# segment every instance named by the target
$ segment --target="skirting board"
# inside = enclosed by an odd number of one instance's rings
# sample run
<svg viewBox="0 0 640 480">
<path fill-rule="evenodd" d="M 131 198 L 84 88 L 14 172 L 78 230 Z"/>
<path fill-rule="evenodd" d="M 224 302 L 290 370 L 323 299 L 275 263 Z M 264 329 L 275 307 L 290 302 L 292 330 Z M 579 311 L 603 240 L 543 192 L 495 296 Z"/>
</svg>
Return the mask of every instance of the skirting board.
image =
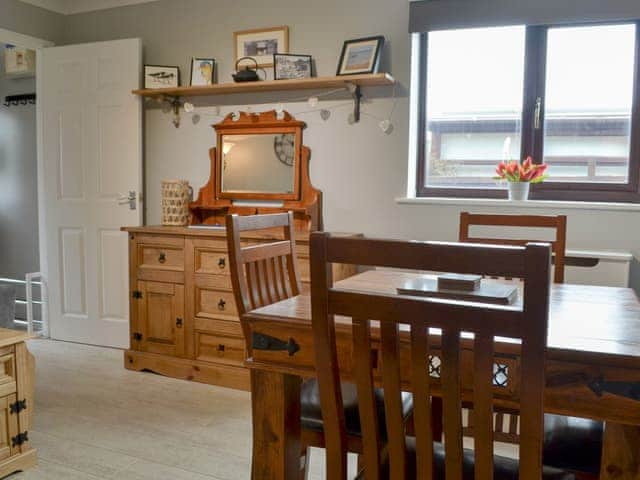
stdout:
<svg viewBox="0 0 640 480">
<path fill-rule="evenodd" d="M 126 369 L 138 371 L 147 370 L 169 377 L 241 390 L 250 391 L 250 379 L 249 370 L 243 367 L 218 364 L 149 353 L 127 350 L 124 353 L 124 365 Z"/>
</svg>

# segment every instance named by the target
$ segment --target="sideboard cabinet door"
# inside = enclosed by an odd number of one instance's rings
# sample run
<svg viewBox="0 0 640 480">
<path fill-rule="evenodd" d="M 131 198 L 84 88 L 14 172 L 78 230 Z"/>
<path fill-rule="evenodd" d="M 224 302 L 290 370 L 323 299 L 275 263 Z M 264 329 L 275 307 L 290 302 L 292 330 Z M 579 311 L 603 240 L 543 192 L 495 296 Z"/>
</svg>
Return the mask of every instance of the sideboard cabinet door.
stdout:
<svg viewBox="0 0 640 480">
<path fill-rule="evenodd" d="M 185 345 L 184 286 L 179 284 L 139 281 L 137 283 L 139 293 L 137 315 L 135 320 L 132 344 L 136 350 L 145 352 L 177 356 L 185 356 Z"/>
</svg>

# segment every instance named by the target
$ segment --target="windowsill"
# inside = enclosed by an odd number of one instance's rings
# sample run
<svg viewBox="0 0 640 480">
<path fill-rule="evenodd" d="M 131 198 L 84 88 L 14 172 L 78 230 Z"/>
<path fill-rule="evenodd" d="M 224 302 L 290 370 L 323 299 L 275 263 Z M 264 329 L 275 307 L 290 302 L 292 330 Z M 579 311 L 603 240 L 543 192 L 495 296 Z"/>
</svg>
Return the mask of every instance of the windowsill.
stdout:
<svg viewBox="0 0 640 480">
<path fill-rule="evenodd" d="M 396 199 L 396 203 L 401 204 L 424 205 L 439 205 L 462 206 L 470 207 L 473 206 L 517 208 L 562 209 L 592 210 L 615 211 L 640 211 L 640 204 L 632 203 L 587 202 L 555 201 L 539 200 L 517 201 L 513 201 L 502 199 L 455 198 L 453 197 L 401 197 Z"/>
</svg>

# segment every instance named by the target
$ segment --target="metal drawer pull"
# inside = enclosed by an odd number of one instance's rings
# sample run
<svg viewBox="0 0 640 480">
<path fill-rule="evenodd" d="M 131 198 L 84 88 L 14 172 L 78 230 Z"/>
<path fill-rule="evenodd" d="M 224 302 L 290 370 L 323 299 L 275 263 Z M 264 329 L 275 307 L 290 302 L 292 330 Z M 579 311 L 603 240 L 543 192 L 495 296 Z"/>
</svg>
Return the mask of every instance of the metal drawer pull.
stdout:
<svg viewBox="0 0 640 480">
<path fill-rule="evenodd" d="M 220 352 L 224 352 L 225 350 L 225 345 L 223 344 L 219 344 L 217 347 L 217 351 Z"/>
<path fill-rule="evenodd" d="M 225 309 L 226 303 L 224 299 L 220 299 L 217 306 L 219 310 L 224 311 Z"/>
<path fill-rule="evenodd" d="M 225 269 L 226 267 L 226 259 L 223 257 L 221 257 L 218 262 L 218 265 L 221 270 Z"/>
<path fill-rule="evenodd" d="M 162 251 L 159 255 L 158 260 L 159 263 L 164 264 L 166 261 L 166 254 L 163 252 Z"/>
<path fill-rule="evenodd" d="M 178 328 L 182 328 L 183 324 L 183 319 L 181 318 L 176 318 L 176 327 Z"/>
<path fill-rule="evenodd" d="M 252 336 L 252 346 L 254 350 L 277 351 L 287 351 L 289 356 L 292 356 L 300 350 L 300 347 L 292 337 L 287 342 L 280 339 L 259 333 L 253 331 Z"/>
</svg>

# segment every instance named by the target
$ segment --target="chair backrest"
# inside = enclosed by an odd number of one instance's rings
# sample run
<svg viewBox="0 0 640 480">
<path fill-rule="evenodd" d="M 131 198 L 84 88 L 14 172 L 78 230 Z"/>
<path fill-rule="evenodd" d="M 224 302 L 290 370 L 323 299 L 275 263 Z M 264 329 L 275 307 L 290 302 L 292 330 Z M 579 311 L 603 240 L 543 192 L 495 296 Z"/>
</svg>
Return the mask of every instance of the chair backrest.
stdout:
<svg viewBox="0 0 640 480">
<path fill-rule="evenodd" d="M 519 409 L 521 413 L 520 480 L 540 480 L 542 466 L 544 363 L 548 318 L 551 251 L 548 244 L 530 244 L 525 247 L 391 241 L 357 238 L 335 238 L 326 233 L 313 233 L 311 239 L 312 324 L 327 456 L 327 478 L 344 480 L 346 473 L 345 421 L 338 366 L 334 315 L 350 317 L 352 324 L 352 378 L 357 387 L 365 466 L 367 479 L 381 479 L 380 461 L 388 451 L 390 480 L 405 479 L 407 474 L 405 432 L 402 414 L 401 387 L 408 385 L 413 392 L 417 469 L 413 478 L 433 478 L 433 428 L 431 422 L 431 395 L 442 396 L 444 405 L 445 465 L 447 480 L 462 480 L 463 464 L 462 430 L 461 331 L 475 334 L 472 395 L 465 391 L 465 398 L 471 397 L 475 411 L 475 479 L 493 479 L 493 444 L 492 437 L 494 336 L 522 339 L 519 375 Z M 522 306 L 502 306 L 339 289 L 333 286 L 330 263 L 378 266 L 402 269 L 481 274 L 525 279 Z M 440 386 L 431 378 L 427 368 L 430 352 L 429 327 L 442 329 Z M 384 388 L 387 445 L 381 439 L 374 397 L 374 384 Z M 379 341 L 381 382 L 374 377 L 371 349 Z M 401 364 L 399 354 L 401 338 L 410 345 L 411 368 Z M 379 322 L 379 334 L 371 324 L 374 320 Z"/>
<path fill-rule="evenodd" d="M 511 239 L 474 237 L 469 234 L 470 226 L 487 226 L 555 229 L 555 240 L 547 242 L 552 245 L 554 257 L 554 283 L 564 283 L 564 273 L 566 249 L 566 216 L 513 215 L 473 214 L 464 211 L 460 215 L 459 236 L 459 242 L 465 242 L 491 244 L 516 245 L 524 246 L 528 243 L 534 242 L 547 241 L 542 239 Z"/>
<path fill-rule="evenodd" d="M 249 311 L 298 295 L 301 289 L 296 259 L 294 219 L 293 212 L 275 214 L 246 216 L 230 215 L 226 216 L 227 239 L 231 270 L 231 275 L 235 301 L 240 318 Z M 243 246 L 241 242 L 242 232 L 269 230 L 278 236 L 277 228 L 283 230 L 282 239 Z M 247 334 L 247 328 L 242 321 L 245 338 L 250 351 L 250 340 Z"/>
</svg>

